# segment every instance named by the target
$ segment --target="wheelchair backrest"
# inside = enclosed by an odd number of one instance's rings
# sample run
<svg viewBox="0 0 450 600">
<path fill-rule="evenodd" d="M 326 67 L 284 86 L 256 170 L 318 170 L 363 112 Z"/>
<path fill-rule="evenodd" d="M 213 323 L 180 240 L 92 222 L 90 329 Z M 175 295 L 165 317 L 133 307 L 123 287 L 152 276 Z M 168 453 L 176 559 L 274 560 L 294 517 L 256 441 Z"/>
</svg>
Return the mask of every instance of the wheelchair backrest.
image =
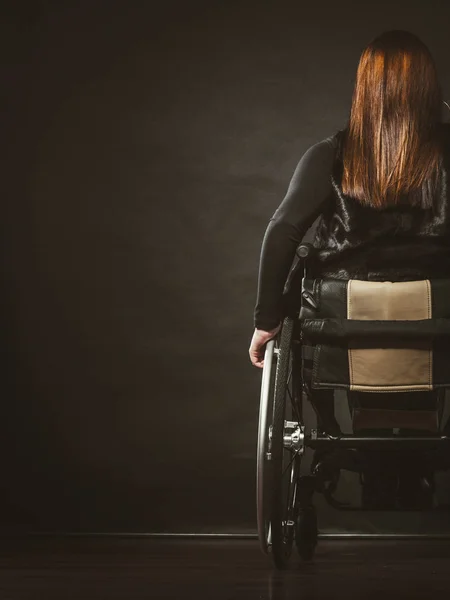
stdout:
<svg viewBox="0 0 450 600">
<path fill-rule="evenodd" d="M 450 353 L 448 348 L 450 339 L 450 279 L 393 282 L 363 281 L 357 280 L 309 279 L 304 278 L 302 285 L 302 303 L 300 311 L 300 323 L 304 345 L 315 347 L 312 380 L 313 388 L 346 388 L 354 391 L 373 392 L 392 392 L 427 391 L 450 386 Z"/>
</svg>

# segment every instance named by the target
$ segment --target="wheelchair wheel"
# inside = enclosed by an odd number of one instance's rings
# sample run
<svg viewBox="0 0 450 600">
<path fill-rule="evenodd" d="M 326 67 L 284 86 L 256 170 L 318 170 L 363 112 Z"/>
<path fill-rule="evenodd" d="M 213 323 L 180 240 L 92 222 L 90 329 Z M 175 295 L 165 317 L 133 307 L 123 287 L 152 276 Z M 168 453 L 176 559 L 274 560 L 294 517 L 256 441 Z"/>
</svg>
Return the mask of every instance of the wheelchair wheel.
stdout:
<svg viewBox="0 0 450 600">
<path fill-rule="evenodd" d="M 302 451 L 303 428 L 301 423 L 300 412 L 292 369 L 292 346 L 294 323 L 292 319 L 286 318 L 276 342 L 269 342 L 266 348 L 261 395 L 258 441 L 257 470 L 257 499 L 258 531 L 261 549 L 266 553 L 271 550 L 276 567 L 281 568 L 286 565 L 290 557 L 295 534 L 297 516 L 296 497 Z"/>
</svg>

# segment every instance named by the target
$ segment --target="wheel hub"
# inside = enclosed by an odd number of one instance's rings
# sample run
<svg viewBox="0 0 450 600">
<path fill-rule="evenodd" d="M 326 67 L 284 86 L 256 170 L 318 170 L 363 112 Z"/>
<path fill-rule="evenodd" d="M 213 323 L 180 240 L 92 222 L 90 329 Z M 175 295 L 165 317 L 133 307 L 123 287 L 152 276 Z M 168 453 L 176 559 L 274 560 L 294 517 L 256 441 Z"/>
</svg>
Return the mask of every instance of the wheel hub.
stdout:
<svg viewBox="0 0 450 600">
<path fill-rule="evenodd" d="M 304 443 L 305 435 L 305 427 L 301 425 L 295 421 L 285 421 L 284 432 L 284 448 L 290 450 L 294 451 L 298 454 L 303 454 L 305 447 Z"/>
</svg>

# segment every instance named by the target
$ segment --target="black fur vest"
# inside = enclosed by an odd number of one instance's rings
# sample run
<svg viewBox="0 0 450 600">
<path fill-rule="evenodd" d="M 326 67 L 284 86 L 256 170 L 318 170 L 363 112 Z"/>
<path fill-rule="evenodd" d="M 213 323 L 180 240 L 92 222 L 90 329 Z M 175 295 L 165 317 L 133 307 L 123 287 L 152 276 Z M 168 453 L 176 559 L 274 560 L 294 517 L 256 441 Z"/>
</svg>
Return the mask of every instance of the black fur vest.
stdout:
<svg viewBox="0 0 450 600">
<path fill-rule="evenodd" d="M 450 277 L 450 125 L 442 123 L 443 157 L 439 189 L 434 207 L 426 210 L 406 204 L 382 209 L 366 207 L 353 198 L 344 194 L 341 186 L 343 167 L 341 156 L 343 131 L 338 131 L 334 138 L 336 150 L 332 173 L 333 192 L 319 221 L 315 236 L 314 245 L 319 251 L 313 266 L 314 275 L 339 279 L 388 280 L 398 281 Z"/>
</svg>

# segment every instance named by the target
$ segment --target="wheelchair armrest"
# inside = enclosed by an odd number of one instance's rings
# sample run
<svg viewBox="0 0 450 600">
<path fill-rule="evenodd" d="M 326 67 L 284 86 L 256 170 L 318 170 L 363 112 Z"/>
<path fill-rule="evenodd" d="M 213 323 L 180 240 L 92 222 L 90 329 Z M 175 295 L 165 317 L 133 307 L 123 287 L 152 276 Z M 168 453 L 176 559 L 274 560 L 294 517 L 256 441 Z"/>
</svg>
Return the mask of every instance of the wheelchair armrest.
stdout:
<svg viewBox="0 0 450 600">
<path fill-rule="evenodd" d="M 306 242 L 301 244 L 297 247 L 296 254 L 299 260 L 293 262 L 294 264 L 289 273 L 285 284 L 283 294 L 285 301 L 285 306 L 286 314 L 296 314 L 298 317 L 298 312 L 300 307 L 297 292 L 297 290 L 303 294 L 303 282 L 306 276 L 307 261 L 312 258 L 316 252 L 316 248 L 311 244 Z M 317 308 L 314 302 L 313 303 L 314 307 Z"/>
</svg>

